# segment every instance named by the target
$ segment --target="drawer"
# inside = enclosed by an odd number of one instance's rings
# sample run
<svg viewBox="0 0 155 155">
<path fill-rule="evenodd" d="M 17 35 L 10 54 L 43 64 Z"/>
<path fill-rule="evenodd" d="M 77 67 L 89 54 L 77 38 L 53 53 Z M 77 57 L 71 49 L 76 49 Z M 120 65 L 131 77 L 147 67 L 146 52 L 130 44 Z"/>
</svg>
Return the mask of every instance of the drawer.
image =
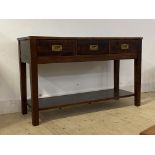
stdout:
<svg viewBox="0 0 155 155">
<path fill-rule="evenodd" d="M 48 40 L 45 39 L 41 40 L 37 40 L 37 52 L 39 56 L 46 56 L 50 55 L 57 56 L 73 56 L 75 53 L 76 42 L 73 40 L 67 40 L 69 39 L 63 40 L 59 40 L 61 39 L 55 40 Z"/>
<path fill-rule="evenodd" d="M 138 40 L 129 40 L 123 39 L 121 40 L 117 39 L 115 40 L 111 40 L 110 43 L 110 53 L 117 53 L 115 54 L 120 53 L 137 52 L 138 46 Z"/>
<path fill-rule="evenodd" d="M 108 54 L 109 52 L 109 40 L 103 39 L 105 40 L 101 39 L 80 39 L 82 40 L 78 40 L 77 43 L 77 55 L 97 55 Z"/>
</svg>

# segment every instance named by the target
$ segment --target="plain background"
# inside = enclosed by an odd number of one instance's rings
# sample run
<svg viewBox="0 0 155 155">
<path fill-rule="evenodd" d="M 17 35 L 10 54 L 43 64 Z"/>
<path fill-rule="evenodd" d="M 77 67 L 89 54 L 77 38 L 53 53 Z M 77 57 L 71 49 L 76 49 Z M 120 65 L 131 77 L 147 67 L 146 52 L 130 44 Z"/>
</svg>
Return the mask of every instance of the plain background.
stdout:
<svg viewBox="0 0 155 155">
<path fill-rule="evenodd" d="M 155 20 L 119 20 L 115 19 L 107 20 L 77 20 L 79 19 L 71 20 L 63 19 L 55 20 L 57 19 L 41 20 L 23 20 L 17 19 L 19 20 L 0 20 L 0 71 L 0 81 L 2 81 L 0 84 L 0 113 L 7 113 L 16 112 L 20 111 L 20 94 L 19 77 L 18 54 L 18 49 L 17 38 L 31 35 L 50 36 L 79 36 L 114 37 L 143 37 L 143 41 L 142 68 L 142 91 L 146 92 L 155 90 L 155 73 L 154 71 L 155 67 L 154 56 L 155 46 L 154 39 L 155 31 L 153 31 L 155 26 Z M 81 92 L 85 92 L 89 91 L 109 88 L 113 88 L 113 61 L 106 61 L 102 62 L 62 63 L 55 64 L 39 65 L 39 97 L 51 96 Z M 120 87 L 127 90 L 133 91 L 133 60 L 122 60 L 120 67 Z M 28 97 L 30 97 L 29 82 L 29 66 L 27 66 L 28 78 Z"/>
</svg>

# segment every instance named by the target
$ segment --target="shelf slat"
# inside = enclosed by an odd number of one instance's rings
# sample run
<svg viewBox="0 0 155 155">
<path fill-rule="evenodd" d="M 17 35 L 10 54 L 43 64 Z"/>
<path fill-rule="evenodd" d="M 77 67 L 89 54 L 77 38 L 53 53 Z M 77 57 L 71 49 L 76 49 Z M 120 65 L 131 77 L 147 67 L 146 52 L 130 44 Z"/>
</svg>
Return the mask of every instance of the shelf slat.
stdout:
<svg viewBox="0 0 155 155">
<path fill-rule="evenodd" d="M 66 95 L 43 98 L 40 98 L 39 101 L 39 110 L 44 110 L 48 109 L 61 107 L 65 106 L 78 104 L 101 101 L 105 100 L 114 99 L 115 99 L 114 95 L 114 91 L 113 89 L 110 89 L 106 90 L 102 90 L 89 92 L 81 93 Z M 127 91 L 123 90 L 119 90 L 119 98 L 126 97 L 134 96 L 134 93 Z M 28 104 L 30 107 L 31 105 L 31 103 L 29 99 Z"/>
</svg>

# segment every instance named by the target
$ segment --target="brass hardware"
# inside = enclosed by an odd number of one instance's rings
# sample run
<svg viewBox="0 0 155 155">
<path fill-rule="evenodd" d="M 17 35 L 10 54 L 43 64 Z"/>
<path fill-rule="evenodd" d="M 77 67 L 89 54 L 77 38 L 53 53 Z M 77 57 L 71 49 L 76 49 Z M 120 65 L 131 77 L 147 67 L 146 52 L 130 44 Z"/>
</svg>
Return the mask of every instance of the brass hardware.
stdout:
<svg viewBox="0 0 155 155">
<path fill-rule="evenodd" d="M 89 48 L 91 51 L 97 51 L 99 49 L 98 45 L 90 45 Z"/>
<path fill-rule="evenodd" d="M 129 44 L 121 44 L 121 48 L 122 50 L 129 49 Z"/>
<path fill-rule="evenodd" d="M 62 45 L 57 45 L 59 44 L 55 45 L 52 45 L 52 51 L 54 52 L 58 52 L 62 51 Z"/>
</svg>

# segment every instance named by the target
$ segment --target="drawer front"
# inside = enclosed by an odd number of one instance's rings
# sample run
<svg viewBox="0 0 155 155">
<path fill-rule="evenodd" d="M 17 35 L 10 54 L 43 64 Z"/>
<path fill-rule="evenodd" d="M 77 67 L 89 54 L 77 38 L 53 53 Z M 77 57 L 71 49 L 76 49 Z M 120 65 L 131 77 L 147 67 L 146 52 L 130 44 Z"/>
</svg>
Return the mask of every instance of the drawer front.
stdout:
<svg viewBox="0 0 155 155">
<path fill-rule="evenodd" d="M 93 40 L 95 39 L 80 39 L 82 40 L 78 40 L 77 43 L 77 55 L 97 55 L 108 54 L 109 52 L 109 40 L 97 39 Z"/>
<path fill-rule="evenodd" d="M 110 53 L 117 53 L 115 54 L 120 53 L 124 53 L 137 52 L 138 46 L 138 41 L 136 40 L 129 40 L 123 39 L 121 40 L 111 40 L 110 43 Z"/>
<path fill-rule="evenodd" d="M 39 56 L 51 56 L 49 55 L 58 56 L 71 56 L 75 55 L 75 51 L 76 43 L 74 40 L 37 40 L 37 52 Z"/>
</svg>

